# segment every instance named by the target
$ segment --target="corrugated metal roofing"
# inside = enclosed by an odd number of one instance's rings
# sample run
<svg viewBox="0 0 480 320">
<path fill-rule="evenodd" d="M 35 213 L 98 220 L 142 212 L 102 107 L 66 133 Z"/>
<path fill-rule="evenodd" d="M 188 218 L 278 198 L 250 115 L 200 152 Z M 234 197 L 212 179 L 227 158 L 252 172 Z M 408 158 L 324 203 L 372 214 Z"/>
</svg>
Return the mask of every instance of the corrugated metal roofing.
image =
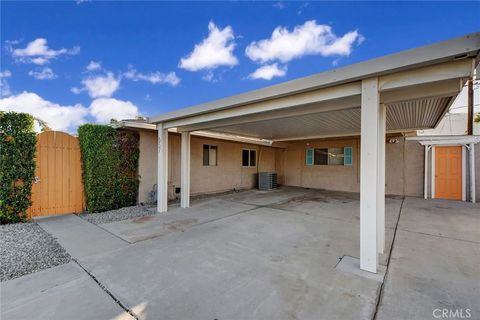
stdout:
<svg viewBox="0 0 480 320">
<path fill-rule="evenodd" d="M 317 113 L 299 116 L 263 121 L 248 123 L 213 129 L 211 131 L 247 136 L 272 140 L 284 140 L 318 136 L 354 134 L 360 134 L 361 116 L 361 109 L 359 107 L 345 110 Z M 438 97 L 395 103 L 387 105 L 386 127 L 389 132 L 396 131 L 398 132 L 415 128 L 433 128 L 442 117 L 450 103 L 453 97 Z"/>
</svg>

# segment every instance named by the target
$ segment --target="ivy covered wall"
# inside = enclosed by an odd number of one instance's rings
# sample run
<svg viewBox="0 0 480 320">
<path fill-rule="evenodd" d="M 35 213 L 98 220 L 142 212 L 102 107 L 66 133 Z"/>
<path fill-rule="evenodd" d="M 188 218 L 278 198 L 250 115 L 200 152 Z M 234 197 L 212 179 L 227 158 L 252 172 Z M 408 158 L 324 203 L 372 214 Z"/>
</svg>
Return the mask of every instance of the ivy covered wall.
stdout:
<svg viewBox="0 0 480 320">
<path fill-rule="evenodd" d="M 78 132 L 82 162 L 84 188 L 86 197 L 87 210 L 90 212 L 98 212 L 105 211 L 136 204 L 139 184 L 138 175 L 139 141 L 138 133 L 134 132 L 117 130 L 109 126 L 103 125 L 86 124 L 79 127 Z"/>
<path fill-rule="evenodd" d="M 26 213 L 31 204 L 31 189 L 35 174 L 35 165 L 36 135 L 33 128 L 34 120 L 32 116 L 24 113 L 6 112 L 0 112 L 0 224 L 19 222 L 26 220 Z"/>
</svg>

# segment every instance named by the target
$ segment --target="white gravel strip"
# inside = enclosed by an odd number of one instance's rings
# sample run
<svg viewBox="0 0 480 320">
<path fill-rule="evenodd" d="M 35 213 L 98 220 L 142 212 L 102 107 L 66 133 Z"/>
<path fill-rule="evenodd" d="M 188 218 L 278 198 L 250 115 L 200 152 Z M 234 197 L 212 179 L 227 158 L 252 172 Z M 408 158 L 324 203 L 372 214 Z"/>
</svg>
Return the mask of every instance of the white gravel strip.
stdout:
<svg viewBox="0 0 480 320">
<path fill-rule="evenodd" d="M 126 207 L 114 210 L 107 211 L 98 213 L 89 213 L 81 214 L 80 217 L 96 225 L 124 220 L 131 218 L 157 214 L 154 206 L 132 206 L 130 207 Z"/>
<path fill-rule="evenodd" d="M 0 225 L 0 281 L 4 281 L 63 264 L 71 260 L 70 256 L 51 235 L 44 231 L 39 225 L 34 222 Z"/>
</svg>

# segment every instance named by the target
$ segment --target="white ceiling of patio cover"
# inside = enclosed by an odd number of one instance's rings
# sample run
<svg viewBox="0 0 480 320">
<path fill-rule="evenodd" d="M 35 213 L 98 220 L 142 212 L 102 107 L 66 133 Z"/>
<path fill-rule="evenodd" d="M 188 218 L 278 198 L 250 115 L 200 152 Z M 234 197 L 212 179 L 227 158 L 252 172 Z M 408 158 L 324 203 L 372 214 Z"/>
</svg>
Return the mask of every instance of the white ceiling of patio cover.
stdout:
<svg viewBox="0 0 480 320">
<path fill-rule="evenodd" d="M 360 134 L 361 110 L 359 106 L 358 108 L 336 111 L 317 113 L 286 118 L 261 121 L 210 129 L 212 131 L 252 137 L 273 140 L 283 140 L 322 136 L 334 136 L 356 134 Z M 387 131 L 394 131 L 398 132 L 417 129 L 433 128 L 444 114 L 451 101 L 454 97 L 438 97 L 433 98 L 395 103 L 387 105 L 387 116 L 386 121 Z"/>
</svg>

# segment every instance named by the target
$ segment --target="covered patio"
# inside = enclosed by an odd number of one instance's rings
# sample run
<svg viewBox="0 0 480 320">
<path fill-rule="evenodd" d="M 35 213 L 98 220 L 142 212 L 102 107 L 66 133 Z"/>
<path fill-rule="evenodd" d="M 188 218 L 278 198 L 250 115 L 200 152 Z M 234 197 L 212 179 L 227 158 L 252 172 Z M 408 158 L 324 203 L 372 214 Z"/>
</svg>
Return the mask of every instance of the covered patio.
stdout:
<svg viewBox="0 0 480 320">
<path fill-rule="evenodd" d="M 199 130 L 252 137 L 268 140 L 274 146 L 288 141 L 330 137 L 361 136 L 360 160 L 360 269 L 377 274 L 379 263 L 379 255 L 385 253 L 385 144 L 386 134 L 404 132 L 435 127 L 447 111 L 466 81 L 472 79 L 479 60 L 480 34 L 476 33 L 463 37 L 410 50 L 250 92 L 152 117 L 149 121 L 157 125 L 158 135 L 158 212 L 167 212 L 168 142 L 168 130 L 175 128 L 181 135 L 181 208 L 190 207 L 190 133 Z"/>
</svg>

